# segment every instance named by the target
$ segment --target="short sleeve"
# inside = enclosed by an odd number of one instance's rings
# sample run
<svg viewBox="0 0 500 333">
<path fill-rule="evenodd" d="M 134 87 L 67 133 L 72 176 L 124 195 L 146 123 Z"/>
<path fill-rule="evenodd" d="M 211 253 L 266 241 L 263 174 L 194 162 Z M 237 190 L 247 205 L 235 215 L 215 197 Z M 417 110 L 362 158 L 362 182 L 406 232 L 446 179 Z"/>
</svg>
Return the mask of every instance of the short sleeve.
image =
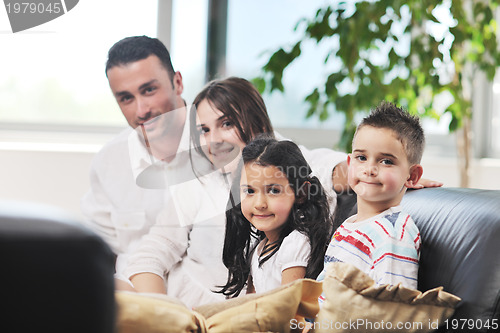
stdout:
<svg viewBox="0 0 500 333">
<path fill-rule="evenodd" d="M 308 237 L 300 232 L 295 230 L 288 235 L 284 240 L 277 254 L 278 254 L 277 262 L 281 272 L 288 268 L 293 267 L 306 267 L 311 253 L 311 249 Z"/>
<path fill-rule="evenodd" d="M 392 233 L 392 237 L 388 238 L 382 243 L 377 245 L 373 252 L 373 268 L 369 274 L 378 285 L 388 284 L 395 285 L 399 283 L 408 288 L 417 289 L 419 261 L 420 235 L 417 227 L 411 218 L 408 214 L 400 213 L 397 219 L 394 223 L 394 228 Z M 386 219 L 381 221 L 388 230 L 391 226 Z"/>
</svg>

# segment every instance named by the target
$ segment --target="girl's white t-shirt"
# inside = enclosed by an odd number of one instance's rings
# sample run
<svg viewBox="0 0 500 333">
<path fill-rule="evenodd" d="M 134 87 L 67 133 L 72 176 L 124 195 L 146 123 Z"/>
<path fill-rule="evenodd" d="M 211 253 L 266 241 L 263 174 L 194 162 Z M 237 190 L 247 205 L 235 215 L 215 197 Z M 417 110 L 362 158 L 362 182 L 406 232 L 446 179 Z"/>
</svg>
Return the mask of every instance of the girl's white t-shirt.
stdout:
<svg viewBox="0 0 500 333">
<path fill-rule="evenodd" d="M 292 267 L 307 267 L 307 263 L 311 253 L 311 249 L 308 236 L 294 229 L 288 236 L 284 238 L 279 250 L 270 258 L 259 267 L 259 256 L 262 251 L 267 239 L 262 240 L 257 246 L 252 255 L 251 262 L 251 271 L 250 273 L 256 293 L 262 293 L 280 287 L 282 278 L 282 272 L 286 269 Z"/>
</svg>

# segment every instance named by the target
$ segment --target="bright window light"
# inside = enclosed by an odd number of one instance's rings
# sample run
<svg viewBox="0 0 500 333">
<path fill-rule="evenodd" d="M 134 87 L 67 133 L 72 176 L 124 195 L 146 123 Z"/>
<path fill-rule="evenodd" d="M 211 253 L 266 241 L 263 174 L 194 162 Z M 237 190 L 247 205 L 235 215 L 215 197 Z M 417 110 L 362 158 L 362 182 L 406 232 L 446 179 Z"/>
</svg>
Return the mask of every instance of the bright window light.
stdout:
<svg viewBox="0 0 500 333">
<path fill-rule="evenodd" d="M 117 41 L 130 35 L 144 35 L 156 37 L 158 0 L 105 0 L 82 0 L 71 10 L 52 21 L 24 31 L 12 33 L 6 10 L 0 7 L 0 44 L 2 48 L 0 69 L 0 123 L 24 123 L 86 125 L 127 125 L 109 89 L 104 69 L 108 50 Z"/>
</svg>

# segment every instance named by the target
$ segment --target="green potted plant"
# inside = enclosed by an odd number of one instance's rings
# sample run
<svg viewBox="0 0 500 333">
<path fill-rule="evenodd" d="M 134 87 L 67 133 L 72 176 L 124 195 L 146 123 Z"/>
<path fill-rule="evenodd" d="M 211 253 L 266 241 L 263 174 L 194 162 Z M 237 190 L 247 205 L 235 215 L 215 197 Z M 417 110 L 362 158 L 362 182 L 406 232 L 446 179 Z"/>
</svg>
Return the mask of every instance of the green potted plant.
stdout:
<svg viewBox="0 0 500 333">
<path fill-rule="evenodd" d="M 440 118 L 445 113 L 452 115 L 448 131 L 457 133 L 461 181 L 461 187 L 468 187 L 471 154 L 472 82 L 478 71 L 484 72 L 489 80 L 493 80 L 496 70 L 500 65 L 500 54 L 497 25 L 495 14 L 500 1 L 445 0 L 441 1 L 418 0 L 404 1 L 379 0 L 375 1 L 341 2 L 335 1 L 318 9 L 314 17 L 302 19 L 294 28 L 303 33 L 295 44 L 277 49 L 262 68 L 262 74 L 253 81 L 261 92 L 284 91 L 283 72 L 293 61 L 301 56 L 302 44 L 309 39 L 319 44 L 328 41 L 332 47 L 324 60 L 325 64 L 333 61 L 342 64 L 330 73 L 323 84 L 314 88 L 305 99 L 308 105 L 307 117 L 317 116 L 323 121 L 333 112 L 344 112 L 345 120 L 339 148 L 349 151 L 356 124 L 354 124 L 355 113 L 368 111 L 383 100 L 391 101 L 422 117 Z M 446 95 L 449 101 L 443 110 L 437 107 Z M 355 88 L 347 93 L 338 87 L 346 84 Z"/>
</svg>

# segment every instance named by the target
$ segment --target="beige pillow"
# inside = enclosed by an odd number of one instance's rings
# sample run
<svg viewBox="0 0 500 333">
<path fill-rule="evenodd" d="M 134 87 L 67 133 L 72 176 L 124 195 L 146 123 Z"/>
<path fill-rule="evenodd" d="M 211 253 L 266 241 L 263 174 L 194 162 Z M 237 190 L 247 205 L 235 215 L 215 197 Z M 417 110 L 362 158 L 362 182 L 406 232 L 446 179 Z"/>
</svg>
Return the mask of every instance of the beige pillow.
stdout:
<svg viewBox="0 0 500 333">
<path fill-rule="evenodd" d="M 204 318 L 196 312 L 190 310 L 179 301 L 166 295 L 117 291 L 115 295 L 118 310 L 117 317 L 117 333 L 158 333 L 203 332 L 207 332 L 204 322 Z"/>
<path fill-rule="evenodd" d="M 303 318 L 314 318 L 320 309 L 317 300 L 322 291 L 322 283 L 308 279 L 301 279 L 266 293 L 245 295 L 237 298 L 214 304 L 206 305 L 194 309 L 205 316 L 207 328 L 210 333 L 227 332 L 291 332 L 293 328 L 303 326 Z"/>
<path fill-rule="evenodd" d="M 329 265 L 323 284 L 325 301 L 314 323 L 314 332 L 386 332 L 391 331 L 414 332 L 428 332 L 435 329 L 453 314 L 455 307 L 461 299 L 444 291 L 441 287 L 430 290 L 423 293 L 417 290 L 405 288 L 400 285 L 392 286 L 376 286 L 374 282 L 369 276 L 350 264 L 336 262 Z"/>
<path fill-rule="evenodd" d="M 291 332 L 293 328 L 304 327 L 304 317 L 314 318 L 319 311 L 318 298 L 322 291 L 322 283 L 308 279 L 301 279 L 266 293 L 247 295 L 221 302 L 202 306 L 191 311 L 177 300 L 165 295 L 117 291 L 115 295 L 118 307 L 117 326 L 117 333 L 197 332 L 208 332 L 212 333 L 223 332 Z"/>
</svg>

